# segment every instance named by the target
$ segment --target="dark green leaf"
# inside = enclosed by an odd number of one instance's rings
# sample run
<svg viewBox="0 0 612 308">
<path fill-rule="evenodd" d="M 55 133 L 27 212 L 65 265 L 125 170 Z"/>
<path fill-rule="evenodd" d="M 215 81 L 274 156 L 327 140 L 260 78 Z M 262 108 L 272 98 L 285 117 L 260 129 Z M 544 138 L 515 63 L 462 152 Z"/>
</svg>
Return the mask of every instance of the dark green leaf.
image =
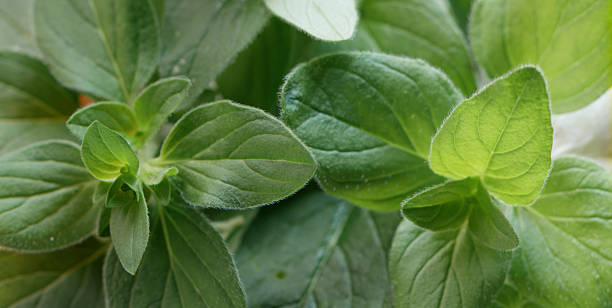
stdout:
<svg viewBox="0 0 612 308">
<path fill-rule="evenodd" d="M 502 75 L 507 71 L 524 64 L 532 64 L 540 66 L 549 84 L 553 112 L 560 113 L 576 110 L 593 102 L 612 86 L 612 28 L 610 24 L 609 12 L 612 8 L 609 0 L 582 0 L 578 1 L 560 0 L 535 1 L 527 0 L 480 0 L 475 2 L 472 12 L 470 25 L 472 46 L 477 59 L 491 77 Z"/>
<path fill-rule="evenodd" d="M 533 206 L 526 208 L 514 208 L 510 210 L 509 216 L 521 239 L 521 247 L 514 253 L 512 266 L 505 290 L 502 294 L 514 291 L 533 307 L 612 307 L 612 290 L 609 285 L 612 280 L 612 206 L 612 176 L 602 168 L 594 163 L 577 158 L 568 158 L 555 159 L 551 174 L 540 197 Z M 508 298 L 498 298 L 498 301 L 508 302 Z"/>
<path fill-rule="evenodd" d="M 74 135 L 82 139 L 88 127 L 96 120 L 107 127 L 121 134 L 126 138 L 131 136 L 135 133 L 137 129 L 135 117 L 130 107 L 123 103 L 115 102 L 101 102 L 90 105 L 75 112 L 66 123 L 67 126 Z"/>
<path fill-rule="evenodd" d="M 147 204 L 141 190 L 139 192 L 140 196 L 131 200 L 133 202 L 121 206 L 112 208 L 110 218 L 110 233 L 114 249 L 118 256 L 124 269 L 132 275 L 136 272 L 145 252 L 149 238 L 149 218 Z"/>
<path fill-rule="evenodd" d="M 201 106 L 186 114 L 175 126 L 164 143 L 157 164 L 164 166 L 175 166 L 180 171 L 173 180 L 181 192 L 183 198 L 190 203 L 207 207 L 244 208 L 266 204 L 284 198 L 302 187 L 313 176 L 315 165 L 309 153 L 293 133 L 277 119 L 257 109 L 225 101 L 221 101 Z"/>
<path fill-rule="evenodd" d="M 157 219 L 154 225 L 150 242 L 139 270 L 133 277 L 124 271 L 115 253 L 111 251 L 107 257 L 104 272 L 107 303 L 109 308 L 146 307 L 179 308 L 206 307 L 213 308 L 246 307 L 244 296 L 232 258 L 217 231 L 213 229 L 206 218 L 196 210 L 187 208 L 181 209 L 170 206 L 159 207 L 161 219 Z"/>
<path fill-rule="evenodd" d="M 158 81 L 145 88 L 134 101 L 134 111 L 139 127 L 139 137 L 143 142 L 154 136 L 162 125 L 167 119 L 183 101 L 187 95 L 191 84 L 189 80 L 184 78 L 166 78 Z"/>
<path fill-rule="evenodd" d="M 50 139 L 72 139 L 70 132 L 66 128 L 64 123 L 70 115 L 78 106 L 74 97 L 60 86 L 49 73 L 47 69 L 40 61 L 23 54 L 5 51 L 0 51 L 0 153 L 13 151 L 35 142 Z"/>
<path fill-rule="evenodd" d="M 51 141 L 35 144 L 0 157 L 0 245 L 20 250 L 39 251 L 56 249 L 79 242 L 94 231 L 99 208 L 94 206 L 92 200 L 96 181 L 82 165 L 78 147 L 71 143 L 60 141 Z"/>
<path fill-rule="evenodd" d="M 89 239 L 78 245 L 64 250 L 41 254 L 21 254 L 14 252 L 0 251 L 0 303 L 0 307 L 21 308 L 31 307 L 72 308 L 88 307 L 95 308 L 101 307 L 101 282 L 99 274 L 99 258 L 108 249 L 106 245 L 94 239 Z"/>
<path fill-rule="evenodd" d="M 362 0 L 360 7 L 360 21 L 356 34 L 353 39 L 336 44 L 319 44 L 317 53 L 333 50 L 361 50 L 374 51 L 423 59 L 433 66 L 441 69 L 466 96 L 477 90 L 473 75 L 473 67 L 469 46 L 448 5 L 444 0 L 408 0 L 398 1 Z"/>
<path fill-rule="evenodd" d="M 377 226 L 371 212 L 354 207 L 343 201 L 326 195 L 322 192 L 300 194 L 276 206 L 263 208 L 247 231 L 236 257 L 237 262 L 247 293 L 249 307 L 381 307 L 385 299 L 385 293 L 389 284 L 384 247 L 377 231 Z"/>
<path fill-rule="evenodd" d="M 231 61 L 261 30 L 269 18 L 269 14 L 262 0 L 175 0 L 166 2 L 162 33 L 162 40 L 163 44 L 160 68 L 161 75 L 165 77 L 170 76 L 185 75 L 191 79 L 193 85 L 188 103 L 193 102 L 224 69 Z"/>
<path fill-rule="evenodd" d="M 155 71 L 159 60 L 159 24 L 152 3 L 146 0 L 37 0 L 35 6 L 36 40 L 54 75 L 67 86 L 108 100 L 129 102 L 147 83 Z"/>
<path fill-rule="evenodd" d="M 432 136 L 454 105 L 461 100 L 461 95 L 444 74 L 428 65 L 423 61 L 372 53 L 348 53 L 326 56 L 315 60 L 294 70 L 282 90 L 282 118 L 313 152 L 318 165 L 317 177 L 322 187 L 329 193 L 340 196 L 360 206 L 382 210 L 398 209 L 402 200 L 424 187 L 441 182 L 441 178 L 429 169 L 426 161 L 429 151 Z"/>
<path fill-rule="evenodd" d="M 97 178 L 103 180 L 111 180 L 123 174 L 128 175 L 137 176 L 139 169 L 139 159 L 127 141 L 121 135 L 102 124 L 98 121 L 94 121 L 87 130 L 84 136 L 81 151 L 82 161 L 91 174 Z"/>
<path fill-rule="evenodd" d="M 283 82 L 283 77 L 288 74 L 294 65 L 305 59 L 311 41 L 305 34 L 276 18 L 271 18 L 269 23 L 251 44 L 245 50 L 240 53 L 234 63 L 229 66 L 217 79 L 219 90 L 225 98 L 260 108 L 275 115 L 279 114 L 278 92 Z"/>
<path fill-rule="evenodd" d="M 466 33 L 468 32 L 468 26 L 469 18 L 473 2 L 476 2 L 473 0 L 447 0 L 449 4 L 453 11 L 456 20 L 461 29 Z"/>
<path fill-rule="evenodd" d="M 421 308 L 434 307 L 463 307 L 467 308 L 488 307 L 495 295 L 502 286 L 510 265 L 511 252 L 500 252 L 480 244 L 467 229 L 467 223 L 459 229 L 441 232 L 434 232 L 419 228 L 408 221 L 404 221 L 397 230 L 391 251 L 390 266 L 395 295 L 395 306 L 404 308 L 415 307 Z"/>
</svg>

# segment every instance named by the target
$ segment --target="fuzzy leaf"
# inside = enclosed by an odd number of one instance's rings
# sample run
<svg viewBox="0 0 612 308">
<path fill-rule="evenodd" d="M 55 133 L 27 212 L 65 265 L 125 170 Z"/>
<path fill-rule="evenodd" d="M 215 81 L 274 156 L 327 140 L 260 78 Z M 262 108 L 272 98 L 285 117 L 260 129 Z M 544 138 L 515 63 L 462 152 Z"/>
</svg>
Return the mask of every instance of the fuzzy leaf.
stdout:
<svg viewBox="0 0 612 308">
<path fill-rule="evenodd" d="M 108 307 L 115 308 L 138 308 L 142 307 L 183 308 L 199 307 L 222 308 L 246 307 L 244 296 L 232 258 L 221 237 L 202 214 L 194 209 L 184 208 L 180 209 L 173 206 L 159 207 L 161 217 L 154 223 L 151 239 L 139 270 L 132 276 L 124 271 L 114 251 L 108 254 L 104 271 L 106 296 Z"/>
<path fill-rule="evenodd" d="M 102 124 L 98 121 L 94 121 L 88 128 L 84 136 L 81 150 L 81 154 L 83 162 L 89 171 L 97 178 L 103 180 L 112 180 L 122 174 L 137 176 L 139 169 L 139 160 L 129 144 L 121 135 Z"/>
<path fill-rule="evenodd" d="M 478 0 L 474 5 L 471 20 L 471 40 L 475 56 L 491 77 L 498 76 L 515 67 L 525 64 L 534 64 L 541 67 L 549 83 L 553 112 L 558 113 L 569 112 L 585 106 L 594 101 L 612 86 L 612 32 L 609 19 L 609 12 L 612 7 L 609 0 L 544 0 L 540 1 L 520 0 Z"/>
<path fill-rule="evenodd" d="M 130 101 L 138 91 L 145 86 L 155 71 L 159 60 L 159 25 L 152 2 L 144 0 L 37 0 L 35 6 L 36 40 L 54 75 L 63 83 L 72 88 L 107 100 L 120 101 Z"/>
<path fill-rule="evenodd" d="M 550 107 L 545 80 L 539 70 L 533 67 L 524 67 L 494 81 L 482 90 L 459 105 L 445 121 L 433 139 L 429 161 L 432 170 L 438 174 L 453 179 L 461 179 L 467 177 L 480 177 L 484 187 L 496 197 L 509 204 L 518 205 L 529 205 L 537 198 L 548 175 L 551 163 L 552 133 Z"/>
<path fill-rule="evenodd" d="M 270 17 L 262 0 L 175 0 L 165 2 L 162 36 L 163 44 L 160 71 L 162 77 L 182 75 L 189 77 L 193 84 L 187 103 L 193 103 L 204 91 L 209 85 L 226 67 L 237 54 L 250 43 L 263 27 Z"/>
<path fill-rule="evenodd" d="M 66 123 L 67 126 L 74 135 L 82 139 L 87 129 L 94 121 L 98 121 L 102 124 L 116 132 L 120 133 L 125 137 L 132 136 L 137 130 L 135 117 L 133 112 L 126 104 L 117 102 L 101 102 L 90 105 L 75 112 Z"/>
<path fill-rule="evenodd" d="M 284 198 L 304 186 L 314 173 L 315 165 L 309 153 L 291 131 L 275 118 L 260 110 L 226 101 L 221 101 L 201 106 L 188 113 L 178 122 L 164 142 L 158 164 L 165 166 L 175 166 L 179 171 L 177 176 L 173 178 L 184 199 L 190 203 L 206 207 L 245 208 L 266 204 Z"/>
<path fill-rule="evenodd" d="M 149 220 L 147 204 L 141 190 L 140 195 L 137 201 L 134 197 L 131 202 L 122 206 L 112 208 L 110 216 L 110 233 L 114 249 L 118 256 L 124 269 L 132 275 L 136 272 L 145 252 L 149 238 Z"/>
<path fill-rule="evenodd" d="M 96 182 L 82 165 L 78 147 L 72 143 L 60 141 L 38 143 L 0 157 L 0 245 L 10 248 L 31 251 L 43 251 L 56 249 L 79 242 L 94 231 L 99 208 L 92 205 L 92 197 Z"/>
<path fill-rule="evenodd" d="M 512 266 L 505 289 L 510 288 L 535 306 L 548 307 L 608 307 L 612 305 L 612 292 L 609 283 L 612 279 L 612 215 L 612 176 L 601 167 L 591 162 L 573 157 L 555 159 L 551 174 L 540 197 L 533 206 L 526 208 L 510 208 L 509 216 L 521 239 L 521 246 L 514 254 Z"/>
<path fill-rule="evenodd" d="M 423 308 L 434 307 L 488 307 L 497 292 L 503 285 L 510 263 L 512 253 L 496 251 L 483 245 L 468 232 L 466 223 L 459 229 L 441 232 L 434 232 L 419 228 L 408 221 L 404 221 L 397 230 L 391 251 L 390 268 L 394 289 L 396 306 L 408 308 L 413 307 Z"/>
<path fill-rule="evenodd" d="M 27 55 L 6 51 L 0 51 L 0 153 L 10 152 L 33 143 L 49 139 L 73 139 L 70 133 L 66 128 L 64 123 L 70 115 L 78 106 L 74 96 L 61 87 L 53 78 L 46 67 L 38 60 Z"/>
<path fill-rule="evenodd" d="M 303 30 L 318 39 L 330 41 L 337 41 L 349 39 L 353 35 L 358 19 L 358 15 L 356 7 L 355 0 L 339 0 L 335 1 L 317 0 L 265 0 L 267 7 L 276 15 Z"/>
<path fill-rule="evenodd" d="M 326 195 L 322 192 L 300 194 L 284 202 L 278 207 L 267 207 L 262 209 L 247 231 L 237 254 L 236 259 L 246 290 L 249 307 L 382 307 L 389 282 L 385 250 L 372 213 L 352 206 L 346 202 Z M 386 227 L 394 229 L 395 224 Z"/>
<path fill-rule="evenodd" d="M 371 53 L 346 53 L 321 57 L 297 68 L 289 77 L 282 91 L 282 118 L 296 133 L 312 151 L 318 164 L 317 177 L 321 185 L 327 192 L 344 198 L 357 205 L 373 209 L 388 210 L 398 209 L 402 200 L 424 187 L 443 181 L 429 169 L 426 161 L 432 136 L 452 107 L 462 99 L 460 94 L 446 76 L 423 61 Z"/>
<path fill-rule="evenodd" d="M 170 115 L 184 100 L 188 93 L 191 83 L 188 79 L 182 78 L 166 78 L 158 81 L 148 86 L 134 101 L 134 111 L 139 127 L 140 138 L 144 141 L 148 140 L 157 133 L 159 129 L 166 121 Z"/>
<path fill-rule="evenodd" d="M 3 265 L 0 269 L 0 306 L 10 308 L 49 307 L 51 308 L 104 307 L 99 273 L 101 265 L 97 260 L 107 251 L 107 246 L 92 238 L 87 240 L 80 244 L 63 250 L 40 254 L 22 254 L 6 251 L 0 251 L 0 261 Z"/>
</svg>

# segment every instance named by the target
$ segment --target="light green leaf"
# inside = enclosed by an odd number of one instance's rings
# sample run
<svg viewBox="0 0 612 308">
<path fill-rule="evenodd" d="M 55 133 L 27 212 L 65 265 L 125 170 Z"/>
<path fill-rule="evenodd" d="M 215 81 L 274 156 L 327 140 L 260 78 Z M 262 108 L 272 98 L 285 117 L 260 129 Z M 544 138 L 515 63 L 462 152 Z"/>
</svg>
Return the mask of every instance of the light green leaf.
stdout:
<svg viewBox="0 0 612 308">
<path fill-rule="evenodd" d="M 301 61 L 306 60 L 311 40 L 308 36 L 277 18 L 271 18 L 268 24 L 251 44 L 239 54 L 235 61 L 217 78 L 218 89 L 225 98 L 260 108 L 277 116 L 280 112 L 278 93 L 283 81 L 283 77 L 287 75 L 293 67 Z M 273 44 L 274 48 L 270 48 Z"/>
<path fill-rule="evenodd" d="M 180 209 L 173 206 L 159 207 L 161 219 L 157 219 L 153 226 L 152 235 L 141 266 L 134 276 L 127 274 L 122 268 L 116 255 L 112 250 L 107 257 L 104 272 L 104 280 L 108 307 L 115 308 L 139 307 L 185 308 L 198 307 L 221 308 L 246 307 L 244 296 L 232 258 L 217 231 L 212 228 L 205 216 L 194 209 Z"/>
<path fill-rule="evenodd" d="M 18 1 L 10 0 L 0 0 L 0 29 L 4 29 L 0 33 L 0 50 L 10 50 L 28 53 L 37 56 L 39 52 L 34 40 L 34 33 L 33 14 L 34 0 L 22 0 Z"/>
<path fill-rule="evenodd" d="M 31 251 L 43 251 L 61 248 L 80 241 L 89 235 L 94 231 L 99 208 L 92 205 L 92 197 L 96 182 L 82 165 L 78 147 L 71 143 L 60 141 L 51 141 L 35 144 L 0 157 L 0 245 L 9 248 Z"/>
<path fill-rule="evenodd" d="M 188 79 L 182 78 L 168 78 L 157 81 L 146 88 L 134 101 L 134 111 L 139 127 L 139 136 L 144 142 L 154 136 L 162 125 L 167 119 L 183 101 L 187 96 L 191 83 Z"/>
<path fill-rule="evenodd" d="M 246 208 L 266 204 L 284 198 L 304 186 L 314 173 L 315 165 L 310 154 L 293 133 L 277 119 L 257 109 L 225 101 L 220 101 L 201 106 L 188 113 L 178 122 L 164 142 L 158 164 L 164 166 L 175 166 L 179 171 L 178 175 L 172 179 L 181 192 L 183 198 L 190 203 L 207 207 Z"/>
<path fill-rule="evenodd" d="M 125 177 L 120 176 L 115 180 L 107 191 L 107 195 L 105 197 L 105 206 L 109 208 L 127 206 L 137 203 L 141 200 L 140 196 L 141 192 L 133 189 L 130 184 L 126 183 Z M 137 187 L 135 188 L 140 188 L 136 185 L 131 185 Z"/>
<path fill-rule="evenodd" d="M 189 77 L 193 84 L 187 103 L 192 103 L 227 66 L 236 55 L 251 42 L 268 21 L 269 14 L 262 0 L 176 0 L 166 2 L 162 33 L 162 40 L 163 44 L 160 71 L 162 77 L 182 75 Z"/>
<path fill-rule="evenodd" d="M 70 133 L 63 124 L 78 106 L 74 96 L 61 87 L 52 77 L 45 66 L 38 60 L 26 55 L 7 51 L 0 51 L 0 153 L 10 152 L 38 141 L 50 139 L 73 139 Z"/>
<path fill-rule="evenodd" d="M 37 0 L 35 6 L 36 40 L 53 73 L 61 82 L 70 87 L 107 100 L 120 101 L 130 101 L 138 91 L 145 86 L 155 71 L 159 60 L 159 24 L 152 2 L 145 0 Z"/>
<path fill-rule="evenodd" d="M 344 198 L 359 206 L 381 210 L 391 210 L 398 209 L 402 200 L 424 187 L 443 181 L 429 169 L 426 161 L 432 136 L 452 107 L 462 99 L 460 94 L 445 75 L 420 60 L 370 53 L 347 53 L 321 57 L 297 68 L 289 77 L 281 93 L 283 119 L 313 152 L 318 165 L 317 177 L 321 185 L 327 192 Z"/>
<path fill-rule="evenodd" d="M 161 167 L 147 163 L 142 165 L 140 177 L 144 184 L 149 185 L 156 185 L 163 181 L 167 177 L 175 175 L 178 173 L 178 169 L 175 167 Z"/>
<path fill-rule="evenodd" d="M 360 22 L 354 38 L 337 44 L 319 43 L 317 54 L 327 51 L 350 50 L 358 50 L 375 51 L 421 59 L 436 67 L 441 69 L 466 96 L 471 95 L 476 89 L 469 46 L 448 5 L 444 0 L 406 0 L 398 1 L 362 0 L 359 8 L 360 14 Z"/>
<path fill-rule="evenodd" d="M 135 117 L 133 112 L 126 104 L 117 102 L 101 102 L 90 105 L 75 112 L 66 123 L 67 126 L 74 135 L 82 139 L 88 127 L 96 120 L 107 127 L 121 134 L 125 137 L 132 136 L 137 130 Z"/>
<path fill-rule="evenodd" d="M 3 266 L 0 269 L 0 306 L 10 308 L 44 307 L 57 308 L 65 308 L 90 307 L 95 308 L 104 307 L 99 272 L 100 262 L 96 262 L 107 251 L 108 246 L 92 238 L 76 246 L 63 250 L 41 254 L 22 254 L 6 251 L 0 251 L 0 261 Z"/>
<path fill-rule="evenodd" d="M 139 169 L 139 160 L 129 144 L 121 135 L 102 124 L 98 121 L 94 121 L 87 130 L 84 136 L 81 151 L 82 160 L 87 169 L 97 178 L 103 180 L 112 180 L 123 174 L 137 176 Z"/>
<path fill-rule="evenodd" d="M 472 237 L 488 247 L 499 250 L 510 250 L 516 248 L 519 243 L 518 238 L 509 222 L 499 208 L 493 201 L 488 193 L 477 179 L 470 178 L 462 181 L 450 181 L 436 186 L 419 193 L 405 201 L 402 205 L 402 213 L 415 224 L 421 227 L 435 231 L 440 231 L 459 228 L 469 217 L 468 229 Z"/>
<path fill-rule="evenodd" d="M 317 0 L 265 0 L 266 5 L 274 14 L 308 33 L 318 39 L 329 41 L 337 41 L 346 40 L 352 37 L 358 20 L 358 15 L 356 7 L 355 0 L 339 0 L 335 1 Z"/>
<path fill-rule="evenodd" d="M 545 79 L 537 68 L 527 66 L 512 72 L 494 81 L 482 90 L 459 105 L 445 121 L 433 140 L 429 161 L 432 170 L 438 174 L 449 178 L 458 179 L 469 177 L 480 177 L 483 186 L 496 197 L 509 204 L 518 205 L 529 205 L 538 197 L 551 166 L 552 132 L 550 108 Z"/>
<path fill-rule="evenodd" d="M 395 306 L 400 307 L 416 307 L 420 308 L 435 307 L 488 307 L 497 292 L 503 285 L 506 274 L 510 265 L 511 253 L 498 251 L 487 247 L 474 238 L 465 224 L 459 229 L 441 232 L 434 232 L 419 228 L 408 221 L 404 221 L 397 230 L 391 251 L 390 268 L 395 294 Z"/>
<path fill-rule="evenodd" d="M 498 76 L 515 67 L 525 64 L 534 64 L 541 67 L 550 86 L 550 93 L 554 113 L 560 113 L 572 111 L 590 104 L 612 86 L 612 34 L 608 15 L 611 5 L 609 0 L 544 0 L 540 1 L 518 0 L 481 0 L 475 2 L 470 23 L 472 46 L 477 59 L 491 77 Z"/>
<path fill-rule="evenodd" d="M 612 290 L 609 285 L 612 278 L 612 216 L 612 178 L 610 174 L 594 163 L 577 158 L 569 157 L 555 160 L 551 174 L 540 197 L 533 206 L 526 208 L 510 208 L 509 216 L 521 239 L 521 247 L 514 253 L 512 266 L 505 289 L 512 288 L 517 293 L 535 306 L 550 307 L 608 307 L 612 305 Z"/>
<path fill-rule="evenodd" d="M 121 206 L 112 208 L 110 216 L 110 233 L 114 249 L 118 256 L 124 269 L 129 273 L 134 275 L 144 255 L 149 238 L 149 220 L 147 204 L 142 191 L 136 192 L 140 195 L 138 199 L 133 198 L 131 203 Z"/>
<path fill-rule="evenodd" d="M 344 201 L 328 196 L 322 192 L 301 193 L 295 197 L 284 202 L 279 206 L 262 208 L 246 233 L 236 257 L 236 261 L 246 290 L 249 307 L 382 307 L 389 282 L 386 257 L 372 214 L 368 211 L 354 207 Z"/>
</svg>

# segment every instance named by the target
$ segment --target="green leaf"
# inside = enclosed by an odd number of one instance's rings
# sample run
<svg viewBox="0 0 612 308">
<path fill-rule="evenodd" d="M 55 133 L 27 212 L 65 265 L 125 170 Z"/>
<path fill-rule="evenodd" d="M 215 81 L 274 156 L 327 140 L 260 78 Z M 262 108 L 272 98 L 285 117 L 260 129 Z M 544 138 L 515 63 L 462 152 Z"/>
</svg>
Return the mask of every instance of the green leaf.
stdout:
<svg viewBox="0 0 612 308">
<path fill-rule="evenodd" d="M 396 1 L 362 0 L 359 8 L 360 14 L 360 22 L 354 38 L 337 44 L 318 44 L 319 53 L 331 50 L 360 50 L 373 51 L 422 59 L 433 66 L 441 69 L 465 95 L 469 95 L 476 90 L 470 49 L 467 41 L 454 19 L 453 14 L 445 0 L 410 0 Z"/>
<path fill-rule="evenodd" d="M 121 135 L 102 124 L 98 121 L 94 121 L 87 130 L 84 136 L 81 151 L 82 160 L 89 172 L 97 178 L 103 180 L 112 180 L 120 175 L 124 174 L 136 176 L 139 170 L 139 160 L 129 144 Z"/>
<path fill-rule="evenodd" d="M 73 139 L 70 133 L 66 128 L 64 123 L 73 111 L 77 109 L 78 105 L 74 97 L 57 83 L 50 74 L 47 68 L 38 60 L 26 55 L 7 51 L 0 51 L 0 153 L 10 152 L 38 141 L 50 139 Z"/>
<path fill-rule="evenodd" d="M 99 208 L 92 205 L 92 198 L 96 181 L 89 174 L 80 161 L 79 148 L 72 143 L 60 141 L 51 141 L 35 144 L 0 157 L 0 245 L 9 248 L 31 251 L 42 251 L 56 249 L 79 242 L 94 231 Z"/>
<path fill-rule="evenodd" d="M 522 0 L 480 0 L 475 3 L 471 18 L 471 40 L 475 56 L 490 76 L 498 76 L 515 67 L 525 64 L 534 64 L 541 67 L 550 85 L 550 93 L 554 113 L 561 113 L 576 110 L 593 102 L 612 86 L 612 32 L 608 15 L 611 6 L 609 0 L 587 0 L 581 1 L 559 0 L 536 1 Z"/>
<path fill-rule="evenodd" d="M 517 247 L 519 243 L 518 238 L 509 222 L 499 208 L 493 201 L 488 193 L 477 179 L 470 178 L 462 181 L 450 181 L 430 188 L 406 200 L 402 205 L 402 213 L 415 224 L 421 227 L 435 231 L 440 231 L 459 228 L 469 216 L 468 229 L 474 239 L 478 239 L 481 243 L 491 248 L 499 250 L 510 250 Z"/>
<path fill-rule="evenodd" d="M 545 80 L 538 68 L 527 66 L 512 72 L 494 81 L 482 90 L 459 105 L 445 121 L 433 139 L 429 161 L 432 170 L 438 174 L 453 179 L 459 179 L 467 177 L 480 177 L 484 187 L 496 197 L 509 204 L 518 205 L 529 205 L 538 197 L 549 171 L 551 163 L 552 133 L 550 107 Z"/>
<path fill-rule="evenodd" d="M 177 0 L 166 1 L 162 35 L 162 54 L 160 66 L 161 77 L 184 75 L 190 78 L 193 84 L 187 103 L 192 103 L 227 66 L 236 55 L 251 42 L 268 21 L 269 14 L 262 0 Z"/>
<path fill-rule="evenodd" d="M 34 39 L 33 10 L 34 4 L 34 0 L 23 0 L 19 1 L 7 0 L 0 0 L 0 29 L 4 29 L 0 34 L 0 50 L 10 50 L 24 52 L 37 56 L 39 52 Z"/>
<path fill-rule="evenodd" d="M 169 180 L 165 179 L 159 183 L 154 185 L 147 186 L 154 194 L 156 198 L 159 205 L 163 206 L 168 205 L 171 200 L 172 194 L 172 188 L 170 183 Z"/>
<path fill-rule="evenodd" d="M 169 207 L 159 207 L 161 219 L 157 219 L 153 226 L 152 236 L 141 265 L 133 277 L 123 270 L 115 253 L 111 251 L 107 257 L 104 271 L 106 296 L 108 306 L 113 308 L 142 307 L 212 307 L 216 308 L 235 307 L 246 307 L 244 296 L 232 258 L 218 233 L 201 213 L 193 209 Z"/>
<path fill-rule="evenodd" d="M 0 269 L 0 306 L 9 308 L 44 307 L 56 308 L 73 307 L 104 307 L 101 296 L 100 263 L 96 261 L 107 249 L 107 245 L 91 238 L 78 245 L 64 250 L 41 254 L 20 254 L 16 252 L 0 251 L 0 261 L 3 265 Z"/>
<path fill-rule="evenodd" d="M 131 202 L 122 206 L 112 208 L 110 218 L 110 233 L 114 249 L 118 256 L 124 269 L 129 273 L 134 275 L 144 255 L 149 238 L 149 220 L 147 204 L 142 191 L 136 192 L 140 195 L 138 200 L 134 197 Z"/>
<path fill-rule="evenodd" d="M 110 208 L 106 207 L 106 203 L 107 195 L 112 183 L 106 182 L 99 182 L 95 189 L 93 197 L 93 202 L 94 206 L 101 209 L 97 221 L 97 227 L 96 229 L 98 237 L 109 237 L 110 235 L 109 229 L 110 213 Z"/>
<path fill-rule="evenodd" d="M 451 229 L 455 229 L 461 227 L 470 214 L 472 205 L 475 201 L 472 197 L 476 193 L 478 183 L 472 179 L 468 179 L 460 181 L 450 181 L 434 186 L 416 194 L 402 202 L 402 214 L 416 225 L 420 227 L 435 231 L 441 231 Z"/>
<path fill-rule="evenodd" d="M 266 204 L 284 198 L 302 187 L 312 176 L 315 170 L 315 165 L 310 154 L 293 133 L 277 119 L 257 109 L 225 101 L 221 101 L 201 106 L 186 114 L 175 126 L 163 144 L 160 157 L 157 163 L 164 166 L 175 166 L 179 171 L 178 175 L 173 179 L 184 199 L 190 203 L 207 207 L 246 208 Z"/>
<path fill-rule="evenodd" d="M 182 78 L 168 78 L 157 81 L 146 88 L 134 101 L 134 111 L 139 127 L 140 138 L 144 141 L 146 141 L 156 134 L 159 129 L 167 119 L 184 100 L 188 93 L 191 83 L 188 79 Z"/>
<path fill-rule="evenodd" d="M 126 183 L 125 177 L 118 177 L 113 183 L 108 190 L 105 200 L 105 206 L 109 208 L 127 206 L 137 203 L 140 199 L 140 193 L 130 187 L 130 184 Z"/>
<path fill-rule="evenodd" d="M 145 0 L 37 0 L 35 6 L 36 40 L 53 73 L 61 82 L 70 87 L 107 100 L 120 101 L 130 101 L 138 91 L 145 86 L 155 71 L 159 60 L 159 25 L 152 2 Z"/>
<path fill-rule="evenodd" d="M 488 307 L 495 295 L 502 286 L 510 265 L 511 253 L 498 251 L 485 246 L 473 237 L 472 233 L 468 232 L 466 223 L 459 229 L 440 232 L 434 232 L 419 228 L 408 221 L 404 221 L 397 230 L 391 251 L 390 268 L 395 294 L 395 306 L 400 307 L 417 307 L 421 308 L 434 307 Z"/>
<path fill-rule="evenodd" d="M 356 7 L 355 0 L 339 0 L 335 1 L 315 0 L 301 0 L 297 1 L 285 0 L 265 0 L 266 5 L 274 14 L 308 33 L 318 39 L 329 41 L 337 41 L 346 40 L 352 37 L 358 21 L 358 15 Z"/>
<path fill-rule="evenodd" d="M 295 197 L 283 202 L 280 206 L 262 208 L 246 233 L 236 257 L 236 261 L 246 290 L 249 307 L 381 307 L 385 299 L 386 290 L 389 283 L 386 255 L 372 214 L 368 211 L 354 207 L 346 202 L 329 196 L 321 192 L 299 194 Z"/>
<path fill-rule="evenodd" d="M 101 308 L 105 307 L 102 285 L 102 272 L 103 258 L 99 257 L 97 260 L 86 266 L 69 273 L 65 273 L 52 285 L 45 289 L 44 291 L 31 296 L 17 304 L 9 307 L 12 308 L 36 308 L 40 307 L 51 308 L 78 308 L 82 307 Z"/>
<path fill-rule="evenodd" d="M 317 180 L 327 192 L 344 198 L 357 205 L 373 209 L 388 210 L 398 209 L 402 200 L 416 191 L 443 180 L 428 169 L 426 160 L 432 136 L 452 107 L 461 100 L 461 95 L 443 74 L 420 60 L 370 53 L 347 53 L 321 57 L 297 68 L 289 77 L 281 93 L 283 119 L 313 152 L 318 165 Z"/>
<path fill-rule="evenodd" d="M 121 134 L 125 137 L 131 136 L 137 131 L 135 116 L 130 107 L 123 103 L 115 102 L 101 102 L 90 105 L 75 112 L 66 123 L 69 130 L 80 139 L 82 139 L 88 127 L 96 120 L 107 127 Z"/>
<path fill-rule="evenodd" d="M 609 307 L 612 303 L 612 291 L 609 283 L 612 279 L 612 206 L 612 176 L 601 167 L 591 162 L 575 157 L 555 159 L 551 174 L 540 197 L 533 206 L 526 208 L 510 208 L 509 216 L 521 239 L 521 247 L 514 253 L 512 266 L 505 289 L 510 288 L 535 306 L 550 307 Z"/>
<path fill-rule="evenodd" d="M 209 218 L 212 225 L 221 235 L 231 253 L 235 253 L 238 249 L 247 230 L 259 211 L 259 208 L 243 210 L 232 210 L 212 208 L 209 208 L 202 211 Z"/>
<path fill-rule="evenodd" d="M 239 54 L 235 61 L 217 78 L 218 88 L 224 98 L 254 106 L 276 115 L 280 113 L 278 98 L 278 93 L 283 81 L 283 77 L 289 73 L 293 66 L 306 59 L 311 39 L 306 35 L 277 18 L 271 18 L 268 24 L 251 44 Z"/>
</svg>

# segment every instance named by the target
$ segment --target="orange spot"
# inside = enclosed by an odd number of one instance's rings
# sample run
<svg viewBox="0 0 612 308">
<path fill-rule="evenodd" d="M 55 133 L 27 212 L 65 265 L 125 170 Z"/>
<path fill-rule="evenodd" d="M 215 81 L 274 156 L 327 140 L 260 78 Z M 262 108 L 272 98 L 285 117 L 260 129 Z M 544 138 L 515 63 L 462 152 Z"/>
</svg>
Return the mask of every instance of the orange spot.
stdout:
<svg viewBox="0 0 612 308">
<path fill-rule="evenodd" d="M 86 95 L 82 94 L 81 93 L 78 97 L 78 101 L 80 106 L 83 107 L 85 107 L 94 103 L 96 102 L 90 97 Z"/>
</svg>

